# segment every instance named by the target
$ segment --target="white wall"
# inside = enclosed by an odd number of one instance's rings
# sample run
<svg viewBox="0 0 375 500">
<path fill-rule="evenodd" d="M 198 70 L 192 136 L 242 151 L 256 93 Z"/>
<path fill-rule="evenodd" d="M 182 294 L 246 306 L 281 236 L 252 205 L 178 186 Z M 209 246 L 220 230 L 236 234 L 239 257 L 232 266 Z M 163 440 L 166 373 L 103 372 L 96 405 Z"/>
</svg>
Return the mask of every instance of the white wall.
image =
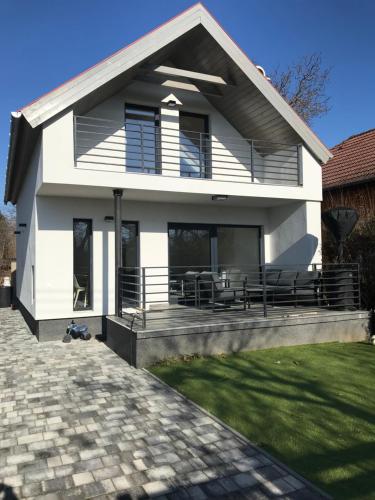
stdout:
<svg viewBox="0 0 375 500">
<path fill-rule="evenodd" d="M 37 291 L 36 319 L 57 318 L 114 314 L 114 222 L 108 223 L 104 221 L 104 216 L 113 214 L 113 201 L 107 200 L 49 197 L 37 196 L 38 227 L 37 240 L 38 244 L 37 265 L 38 272 Z M 224 223 L 233 224 L 261 225 L 267 226 L 268 222 L 266 209 L 228 207 L 224 208 L 202 206 L 155 203 L 123 202 L 123 220 L 139 221 L 140 239 L 140 266 L 168 266 L 168 222 Z M 72 311 L 73 277 L 73 218 L 88 218 L 93 220 L 93 311 Z"/>
<path fill-rule="evenodd" d="M 16 214 L 17 230 L 21 232 L 16 237 L 16 246 L 17 268 L 16 275 L 17 279 L 16 286 L 16 293 L 18 298 L 29 312 L 33 315 L 35 314 L 35 301 L 33 297 L 33 288 L 37 281 L 37 270 L 35 266 L 36 242 L 35 233 L 37 221 L 36 218 L 35 195 L 42 173 L 42 164 L 41 141 L 39 140 L 30 159 L 29 167 L 20 193 L 18 198 Z M 19 227 L 19 224 L 26 224 L 26 227 Z"/>
<path fill-rule="evenodd" d="M 71 185 L 113 187 L 142 190 L 211 194 L 227 194 L 231 196 L 295 199 L 321 201 L 321 167 L 308 151 L 303 147 L 303 171 L 304 185 L 300 187 L 265 184 L 260 177 L 255 183 L 249 183 L 250 173 L 248 169 L 236 155 L 242 155 L 241 148 L 248 148 L 247 144 L 239 146 L 232 145 L 233 139 L 242 141 L 241 136 L 215 108 L 201 94 L 177 90 L 172 91 L 176 96 L 183 104 L 182 109 L 186 111 L 208 114 L 210 118 L 211 133 L 215 142 L 213 150 L 213 180 L 182 178 L 178 176 L 179 164 L 174 160 L 178 152 L 178 144 L 174 136 L 178 131 L 178 111 L 167 108 L 161 108 L 162 125 L 168 127 L 171 132 L 169 140 L 173 142 L 168 160 L 163 152 L 163 158 L 165 170 L 162 176 L 124 172 L 124 134 L 123 127 L 125 102 L 162 107 L 161 102 L 172 90 L 165 87 L 139 82 L 135 82 L 122 91 L 91 110 L 87 115 L 116 121 L 115 126 L 109 125 L 108 133 L 111 143 L 110 147 L 119 151 L 94 150 L 102 157 L 95 158 L 98 164 L 78 162 L 76 168 L 74 162 L 74 148 L 73 115 L 71 111 L 61 115 L 48 123 L 43 129 L 43 156 L 44 160 L 43 183 Z M 214 168 L 223 165 L 218 156 L 220 152 L 231 162 L 223 166 L 239 169 L 236 173 L 245 177 L 223 176 L 223 171 Z M 86 141 L 88 152 L 92 146 L 91 141 Z M 88 161 L 90 157 L 83 155 L 80 160 Z M 259 158 L 261 176 L 263 160 Z M 102 158 L 109 154 L 115 158 L 109 159 Z M 164 133 L 162 139 L 164 145 L 166 138 Z M 280 171 L 286 166 L 280 163 Z M 99 147 L 108 147 L 99 142 Z M 224 171 L 230 174 L 232 170 L 228 169 Z M 239 148 L 235 155 L 232 150 Z M 218 140 L 219 136 L 226 138 Z M 113 162 L 118 165 L 108 165 Z"/>
<path fill-rule="evenodd" d="M 269 231 L 269 260 L 274 264 L 284 265 L 317 263 L 321 263 L 321 237 L 320 206 L 320 202 L 301 202 L 268 209 Z"/>
<path fill-rule="evenodd" d="M 48 197 L 38 196 L 37 203 L 38 220 L 36 265 L 37 269 L 37 288 L 36 319 L 63 318 L 114 314 L 114 231 L 113 222 L 108 223 L 104 221 L 104 216 L 113 214 L 113 201 L 108 200 Z M 264 208 L 247 208 L 227 207 L 214 204 L 210 206 L 206 205 L 151 203 L 123 201 L 123 220 L 135 221 L 139 222 L 140 240 L 140 266 L 168 266 L 168 222 L 175 222 L 238 224 L 263 226 L 264 232 L 265 261 L 280 264 L 312 262 L 312 239 L 300 246 L 306 231 L 312 231 L 311 236 L 320 241 L 316 219 L 319 204 L 294 204 L 270 209 Z M 73 289 L 73 218 L 90 218 L 93 222 L 93 309 L 89 311 L 73 311 L 72 299 Z"/>
</svg>

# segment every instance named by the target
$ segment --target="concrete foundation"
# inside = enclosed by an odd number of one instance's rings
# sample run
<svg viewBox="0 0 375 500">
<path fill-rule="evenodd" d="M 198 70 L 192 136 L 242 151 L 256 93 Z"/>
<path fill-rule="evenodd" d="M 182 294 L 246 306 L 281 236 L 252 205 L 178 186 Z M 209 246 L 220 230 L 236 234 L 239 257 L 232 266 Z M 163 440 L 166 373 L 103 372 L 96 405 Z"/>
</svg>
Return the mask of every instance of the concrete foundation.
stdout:
<svg viewBox="0 0 375 500">
<path fill-rule="evenodd" d="M 269 348 L 275 347 L 330 342 L 348 342 L 363 341 L 368 337 L 369 327 L 369 313 L 365 311 L 331 311 L 320 315 L 289 318 L 267 319 L 261 319 L 212 325 L 198 325 L 158 330 L 141 331 L 133 332 L 120 317 L 107 317 L 107 345 L 120 356 L 134 366 L 141 368 L 168 358 L 194 354 L 211 355 Z"/>
</svg>

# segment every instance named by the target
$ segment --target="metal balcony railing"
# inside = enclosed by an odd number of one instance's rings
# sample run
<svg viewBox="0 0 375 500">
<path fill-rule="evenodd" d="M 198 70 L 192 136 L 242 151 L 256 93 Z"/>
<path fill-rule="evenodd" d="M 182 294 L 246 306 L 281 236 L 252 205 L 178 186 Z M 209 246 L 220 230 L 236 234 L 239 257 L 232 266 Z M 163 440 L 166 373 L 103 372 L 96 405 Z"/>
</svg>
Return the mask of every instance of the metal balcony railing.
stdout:
<svg viewBox="0 0 375 500">
<path fill-rule="evenodd" d="M 209 267 L 196 266 L 162 267 L 128 267 L 119 269 L 119 293 L 120 315 L 131 322 L 132 327 L 134 322 L 141 328 L 167 327 L 177 325 L 181 326 L 218 319 L 222 321 L 240 320 L 249 318 L 286 317 L 321 313 L 327 310 L 358 310 L 361 303 L 358 264 L 310 264 L 312 265 L 276 266 L 271 265 L 257 266 L 222 265 L 214 271 Z"/>
<path fill-rule="evenodd" d="M 75 162 L 77 167 L 113 171 L 123 171 L 135 173 L 185 177 L 229 182 L 274 184 L 292 186 L 302 186 L 302 165 L 300 145 L 275 143 L 263 140 L 245 139 L 241 137 L 225 137 L 178 129 L 177 123 L 168 123 L 161 127 L 129 120 L 125 123 L 99 118 L 74 116 L 74 127 Z"/>
</svg>

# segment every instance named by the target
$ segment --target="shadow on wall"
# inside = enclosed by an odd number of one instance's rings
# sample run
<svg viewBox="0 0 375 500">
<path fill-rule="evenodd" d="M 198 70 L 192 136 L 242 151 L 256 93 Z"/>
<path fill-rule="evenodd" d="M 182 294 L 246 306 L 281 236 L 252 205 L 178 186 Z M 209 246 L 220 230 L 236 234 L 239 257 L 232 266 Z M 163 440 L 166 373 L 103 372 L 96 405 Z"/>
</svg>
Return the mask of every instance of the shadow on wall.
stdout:
<svg viewBox="0 0 375 500">
<path fill-rule="evenodd" d="M 318 247 L 318 238 L 311 234 L 307 233 L 284 251 L 277 258 L 272 261 L 272 265 L 281 265 L 310 264 L 315 254 Z"/>
</svg>

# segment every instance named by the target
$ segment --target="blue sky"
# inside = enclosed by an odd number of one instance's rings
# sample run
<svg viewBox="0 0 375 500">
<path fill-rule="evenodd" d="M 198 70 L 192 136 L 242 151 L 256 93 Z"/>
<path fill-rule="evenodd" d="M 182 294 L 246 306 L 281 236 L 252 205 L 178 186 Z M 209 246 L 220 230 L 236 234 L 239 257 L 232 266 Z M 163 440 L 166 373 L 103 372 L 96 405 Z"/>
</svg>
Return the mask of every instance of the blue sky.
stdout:
<svg viewBox="0 0 375 500">
<path fill-rule="evenodd" d="M 325 65 L 332 67 L 331 81 L 328 88 L 332 108 L 329 114 L 313 122 L 313 129 L 328 146 L 332 146 L 352 134 L 375 127 L 375 39 L 374 34 L 375 2 L 371 0 L 206 0 L 204 4 L 254 62 L 263 66 L 269 71 L 277 66 L 284 67 L 308 53 L 321 52 Z M 9 134 L 9 113 L 51 89 L 195 3 L 189 0 L 32 0 L 0 0 L 0 52 L 2 69 L 0 81 L 0 210 L 2 198 Z"/>
</svg>

